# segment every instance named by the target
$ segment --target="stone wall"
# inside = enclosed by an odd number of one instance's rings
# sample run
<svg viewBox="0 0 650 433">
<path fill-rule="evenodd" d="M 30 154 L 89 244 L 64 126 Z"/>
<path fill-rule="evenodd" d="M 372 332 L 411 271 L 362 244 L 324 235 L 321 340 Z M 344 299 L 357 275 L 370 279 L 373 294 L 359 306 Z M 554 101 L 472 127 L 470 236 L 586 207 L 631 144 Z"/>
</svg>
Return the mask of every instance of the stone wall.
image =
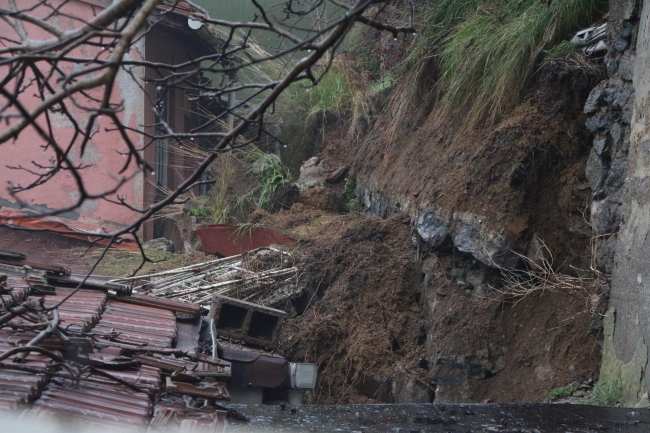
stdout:
<svg viewBox="0 0 650 433">
<path fill-rule="evenodd" d="M 593 193 L 593 200 L 591 210 L 591 222 L 595 241 L 595 262 L 598 270 L 609 275 L 613 270 L 615 248 L 621 221 L 621 206 L 623 202 L 623 187 L 628 170 L 628 155 L 630 144 L 630 126 L 632 119 L 634 101 L 633 64 L 638 27 L 636 8 L 633 1 L 612 1 L 608 25 L 609 49 L 605 59 L 608 78 L 593 89 L 585 105 L 584 112 L 591 116 L 585 125 L 595 136 L 586 169 L 586 176 Z"/>
<path fill-rule="evenodd" d="M 612 381 L 623 386 L 623 402 L 629 406 L 648 406 L 648 393 L 645 377 L 648 360 L 647 342 L 650 336 L 650 221 L 650 126 L 647 118 L 650 100 L 650 0 L 610 0 L 609 30 L 610 48 L 607 58 L 607 68 L 610 79 L 595 89 L 585 109 L 598 112 L 586 124 L 597 132 L 587 172 L 595 197 L 592 219 L 595 233 L 600 236 L 597 260 L 601 269 L 612 273 L 610 306 L 605 321 L 605 337 L 600 382 Z"/>
</svg>

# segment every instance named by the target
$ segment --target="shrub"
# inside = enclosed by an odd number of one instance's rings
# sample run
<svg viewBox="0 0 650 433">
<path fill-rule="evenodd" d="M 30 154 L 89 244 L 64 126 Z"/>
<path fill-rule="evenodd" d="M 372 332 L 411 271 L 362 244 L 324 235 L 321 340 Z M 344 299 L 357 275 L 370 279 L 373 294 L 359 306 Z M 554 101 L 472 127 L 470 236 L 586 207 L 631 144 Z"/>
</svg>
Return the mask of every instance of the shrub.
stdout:
<svg viewBox="0 0 650 433">
<path fill-rule="evenodd" d="M 601 382 L 597 383 L 589 396 L 586 400 L 586 403 L 591 404 L 605 406 L 615 406 L 621 403 L 623 391 L 622 380 L 620 379 Z"/>
<path fill-rule="evenodd" d="M 573 392 L 577 390 L 579 384 L 575 382 L 565 386 L 556 388 L 548 392 L 545 396 L 544 401 L 548 403 L 554 401 L 566 398 L 572 395 Z"/>
</svg>

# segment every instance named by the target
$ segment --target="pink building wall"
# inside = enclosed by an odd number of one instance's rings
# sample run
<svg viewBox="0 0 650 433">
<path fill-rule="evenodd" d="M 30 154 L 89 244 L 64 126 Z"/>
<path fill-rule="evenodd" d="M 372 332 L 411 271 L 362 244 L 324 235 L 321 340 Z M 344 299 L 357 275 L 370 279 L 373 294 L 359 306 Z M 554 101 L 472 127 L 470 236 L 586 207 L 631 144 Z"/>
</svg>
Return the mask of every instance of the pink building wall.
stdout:
<svg viewBox="0 0 650 433">
<path fill-rule="evenodd" d="M 16 170 L 8 167 L 22 167 L 40 171 L 32 162 L 47 166 L 55 151 L 43 149 L 44 141 L 33 128 L 29 127 L 22 131 L 17 140 L 0 144 L 0 210 L 15 210 L 18 200 L 45 211 L 64 208 L 73 204 L 79 195 L 76 185 L 70 173 L 62 172 L 49 181 L 35 188 L 18 194 L 14 198 L 9 191 L 9 182 L 24 186 L 34 181 L 37 177 L 23 170 Z M 96 194 L 113 188 L 121 177 L 134 176 L 110 198 L 116 199 L 116 195 L 124 196 L 130 205 L 141 208 L 144 204 L 144 185 L 146 181 L 144 174 L 133 164 L 122 174 L 118 174 L 127 159 L 119 153 L 126 151 L 126 146 L 118 132 L 104 130 L 113 126 L 105 115 L 100 119 L 84 154 L 80 155 L 79 138 L 70 153 L 71 159 L 92 166 L 80 172 L 89 193 Z M 74 227 L 87 229 L 98 226 L 110 229 L 129 224 L 137 218 L 138 214 L 122 206 L 102 200 L 89 200 L 76 210 L 56 217 Z M 119 72 L 111 102 L 124 104 L 120 115 L 124 123 L 133 128 L 140 128 L 145 122 L 144 93 L 127 73 Z M 85 20 L 91 19 L 100 9 L 97 5 L 106 4 L 104 0 L 76 0 L 64 6 L 63 11 Z M 74 133 L 70 123 L 62 114 L 52 113 L 50 117 L 58 143 L 68 143 Z M 36 92 L 36 85 L 32 84 L 19 98 L 26 107 L 33 107 L 39 100 L 32 95 Z M 49 34 L 34 26 L 26 24 L 29 39 L 39 40 L 52 38 Z M 52 21 L 64 31 L 78 27 L 81 23 L 68 18 L 59 18 Z M 79 124 L 86 124 L 88 113 L 76 108 L 71 104 L 66 104 Z M 144 40 L 139 40 L 128 55 L 135 59 L 144 58 Z M 87 57 L 94 56 L 99 48 L 84 46 L 69 55 Z M 18 39 L 15 31 L 5 22 L 0 19 L 0 35 Z M 133 143 L 140 147 L 144 144 L 141 135 L 133 133 L 129 135 Z M 37 16 L 42 16 L 49 11 L 40 7 L 31 12 Z M 135 68 L 132 73 L 140 79 L 144 76 L 143 68 Z M 16 2 L 19 7 L 36 2 L 32 0 L 21 0 Z M 79 69 L 79 65 L 63 64 L 65 70 Z M 93 104 L 93 102 L 77 96 L 77 102 L 84 104 Z M 0 79 L 7 75 L 7 68 L 0 66 Z M 96 98 L 103 93 L 100 89 L 89 92 Z M 1 7 L 8 8 L 8 0 L 0 0 Z M 39 124 L 46 126 L 45 118 L 41 118 Z M 7 102 L 0 96 L 0 102 L 3 106 Z"/>
</svg>

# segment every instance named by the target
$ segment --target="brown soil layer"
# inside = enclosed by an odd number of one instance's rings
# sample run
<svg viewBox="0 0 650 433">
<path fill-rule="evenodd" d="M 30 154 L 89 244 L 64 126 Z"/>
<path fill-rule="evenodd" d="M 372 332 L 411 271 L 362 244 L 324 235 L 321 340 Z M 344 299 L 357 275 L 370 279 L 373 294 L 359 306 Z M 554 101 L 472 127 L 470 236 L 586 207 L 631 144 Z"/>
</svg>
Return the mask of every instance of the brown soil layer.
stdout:
<svg viewBox="0 0 650 433">
<path fill-rule="evenodd" d="M 299 251 L 303 268 L 306 299 L 300 301 L 305 312 L 284 329 L 282 344 L 290 359 L 319 363 L 320 373 L 314 401 L 321 403 L 424 401 L 435 388 L 435 401 L 492 402 L 540 402 L 546 392 L 560 386 L 598 376 L 601 349 L 596 336 L 588 333 L 591 323 L 591 292 L 574 291 L 570 293 L 536 292 L 517 303 L 507 302 L 496 290 L 480 294 L 460 282 L 460 275 L 486 270 L 469 255 L 450 251 L 418 260 L 405 214 L 383 221 L 350 214 L 338 217 L 327 216 L 332 209 L 332 191 L 309 190 L 304 202 L 327 210 L 317 210 L 300 203 L 289 211 L 261 218 L 264 223 L 297 236 L 302 241 Z M 458 121 L 442 121 L 433 114 L 416 129 L 399 134 L 390 143 L 378 133 L 356 148 L 333 134 L 321 154 L 333 167 L 350 163 L 359 184 L 405 205 L 412 212 L 422 205 L 482 215 L 487 227 L 503 235 L 514 248 L 523 250 L 535 233 L 554 252 L 555 267 L 571 274 L 573 266 L 589 269 L 591 230 L 587 223 L 591 197 L 584 173 L 590 145 L 581 107 L 599 77 L 558 64 L 548 66 L 518 104 L 494 125 L 486 125 L 459 135 Z"/>
<path fill-rule="evenodd" d="M 573 70 L 560 63 L 552 63 L 541 72 L 538 79 L 522 98 L 522 102 L 504 115 L 495 125 L 485 125 L 466 132 L 459 126 L 463 119 L 439 119 L 435 111 L 413 131 L 400 131 L 391 142 L 387 134 L 371 135 L 359 148 L 353 149 L 344 141 L 332 140 L 322 154 L 334 165 L 352 162 L 353 172 L 363 184 L 395 200 L 408 201 L 412 209 L 422 204 L 481 215 L 487 227 L 504 235 L 515 248 L 522 248 L 535 232 L 557 256 L 558 264 L 568 260 L 579 267 L 588 267 L 588 248 L 591 231 L 587 223 L 591 197 L 585 174 L 585 166 L 591 145 L 589 133 L 584 126 L 587 116 L 582 112 L 586 97 L 599 80 L 598 76 L 583 70 Z"/>
<path fill-rule="evenodd" d="M 281 337 L 281 350 L 290 360 L 319 363 L 319 381 L 313 397 L 314 403 L 359 403 L 425 401 L 436 393 L 435 401 L 494 402 L 524 402 L 541 401 L 545 393 L 556 387 L 597 376 L 601 350 L 595 337 L 587 334 L 591 321 L 586 297 L 546 292 L 535 293 L 517 304 L 500 302 L 496 292 L 482 299 L 459 286 L 446 275 L 462 259 L 451 257 L 441 259 L 431 256 L 420 264 L 411 241 L 409 219 L 405 214 L 382 220 L 355 214 L 335 215 L 299 204 L 290 210 L 273 215 L 258 213 L 255 220 L 299 238 L 298 263 L 304 271 L 301 282 L 305 287 L 298 316 L 285 324 Z M 497 350 L 502 369 L 486 378 L 474 379 L 466 366 L 450 366 L 447 360 L 466 357 L 470 362 L 483 362 L 480 357 L 490 358 L 490 349 Z"/>
<path fill-rule="evenodd" d="M 520 301 L 509 299 L 506 303 L 504 297 L 495 292 L 479 298 L 469 290 L 464 290 L 444 275 L 452 269 L 452 259 L 441 260 L 431 256 L 423 265 L 423 270 L 434 277 L 427 290 L 430 302 L 428 355 L 433 366 L 431 373 L 438 383 L 437 401 L 496 402 L 530 402 L 541 401 L 547 392 L 557 387 L 597 377 L 601 358 L 601 349 L 597 337 L 588 333 L 591 325 L 591 306 L 588 293 L 537 291 Z M 468 364 L 495 363 L 494 375 L 487 373 L 485 379 L 477 380 L 470 377 L 471 371 L 449 364 L 448 360 L 458 361 L 459 357 Z"/>
</svg>

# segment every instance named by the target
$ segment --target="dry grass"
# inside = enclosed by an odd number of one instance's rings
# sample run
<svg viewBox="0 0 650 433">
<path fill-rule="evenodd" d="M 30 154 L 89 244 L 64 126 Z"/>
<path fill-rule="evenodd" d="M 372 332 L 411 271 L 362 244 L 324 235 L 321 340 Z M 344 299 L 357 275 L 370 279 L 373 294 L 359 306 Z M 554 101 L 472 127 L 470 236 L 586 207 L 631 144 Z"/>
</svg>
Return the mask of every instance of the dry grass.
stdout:
<svg viewBox="0 0 650 433">
<path fill-rule="evenodd" d="M 140 253 L 121 249 L 110 249 L 95 270 L 94 275 L 110 277 L 116 278 L 121 277 L 127 277 L 142 264 L 142 257 Z M 156 271 L 160 271 L 177 268 L 192 263 L 198 262 L 204 259 L 204 255 L 200 253 L 194 255 L 178 254 L 160 251 L 148 250 L 146 254 L 148 258 L 154 261 L 154 263 L 148 262 L 138 271 L 137 275 L 144 275 Z M 83 263 L 89 269 L 99 257 L 103 249 L 99 248 L 94 248 L 88 251 L 86 248 L 75 248 L 66 253 L 75 258 Z"/>
<path fill-rule="evenodd" d="M 588 313 L 594 315 L 607 293 L 597 293 L 597 289 L 606 282 L 605 276 L 594 269 L 584 270 L 571 267 L 573 274 L 559 272 L 551 252 L 544 243 L 540 242 L 539 250 L 534 252 L 534 259 L 518 253 L 520 258 L 524 263 L 524 269 L 499 268 L 501 272 L 503 285 L 498 288 L 492 287 L 500 296 L 491 300 L 502 302 L 509 302 L 515 305 L 534 294 L 546 292 L 562 293 L 584 301 L 585 308 L 573 317 L 569 317 L 564 321 L 569 322 L 579 315 Z"/>
</svg>

